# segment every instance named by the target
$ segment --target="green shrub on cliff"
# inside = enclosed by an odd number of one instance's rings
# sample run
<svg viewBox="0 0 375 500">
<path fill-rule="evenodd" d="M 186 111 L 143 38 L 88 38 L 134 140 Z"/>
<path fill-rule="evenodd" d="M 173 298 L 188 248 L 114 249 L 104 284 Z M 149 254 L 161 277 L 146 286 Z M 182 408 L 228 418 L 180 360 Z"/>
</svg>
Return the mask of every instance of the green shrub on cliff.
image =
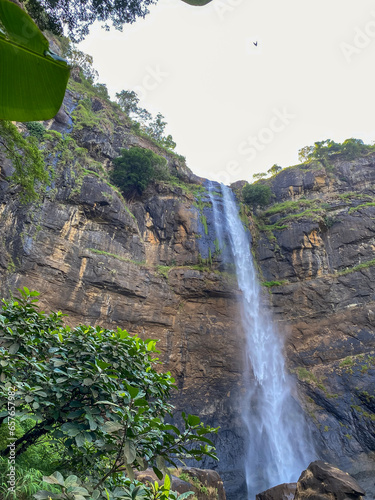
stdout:
<svg viewBox="0 0 375 500">
<path fill-rule="evenodd" d="M 256 184 L 247 184 L 243 187 L 242 194 L 243 200 L 245 204 L 252 206 L 265 206 L 269 204 L 273 195 L 269 186 L 264 184 L 254 183 Z"/>
<path fill-rule="evenodd" d="M 169 176 L 165 159 L 157 155 L 150 150 L 139 147 L 134 147 L 128 150 L 122 149 L 119 157 L 114 160 L 114 169 L 111 175 L 112 182 L 123 191 L 125 195 L 142 194 L 152 180 L 166 180 Z"/>
<path fill-rule="evenodd" d="M 49 183 L 49 174 L 44 161 L 43 153 L 38 148 L 38 142 L 34 134 L 24 138 L 15 125 L 8 121 L 0 120 L 0 152 L 3 152 L 7 158 L 11 160 L 14 171 L 8 180 L 21 187 L 20 196 L 21 200 L 27 202 L 32 201 L 38 198 L 38 193 L 46 187 Z"/>
</svg>

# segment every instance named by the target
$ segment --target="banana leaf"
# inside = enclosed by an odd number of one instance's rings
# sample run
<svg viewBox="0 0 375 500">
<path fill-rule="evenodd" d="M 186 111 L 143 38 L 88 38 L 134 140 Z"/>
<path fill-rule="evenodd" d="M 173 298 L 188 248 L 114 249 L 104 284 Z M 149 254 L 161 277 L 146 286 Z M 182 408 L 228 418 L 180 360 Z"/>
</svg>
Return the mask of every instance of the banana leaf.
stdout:
<svg viewBox="0 0 375 500">
<path fill-rule="evenodd" d="M 49 119 L 55 116 L 59 109 L 63 100 L 70 71 L 66 61 L 49 51 L 49 43 L 29 15 L 16 5 L 8 0 L 0 0 L 0 119 L 16 121 L 40 121 Z"/>
</svg>

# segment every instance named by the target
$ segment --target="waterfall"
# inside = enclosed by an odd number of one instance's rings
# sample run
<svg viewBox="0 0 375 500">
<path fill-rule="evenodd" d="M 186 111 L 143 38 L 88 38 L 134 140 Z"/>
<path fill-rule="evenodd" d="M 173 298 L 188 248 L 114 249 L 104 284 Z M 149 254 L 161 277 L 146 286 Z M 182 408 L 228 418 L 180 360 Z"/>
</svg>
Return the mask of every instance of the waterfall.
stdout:
<svg viewBox="0 0 375 500">
<path fill-rule="evenodd" d="M 310 442 L 309 435 L 299 404 L 292 395 L 292 383 L 285 369 L 283 354 L 283 342 L 265 307 L 262 307 L 261 292 L 250 248 L 250 235 L 241 222 L 238 209 L 233 192 L 228 187 L 221 185 L 222 198 L 213 194 L 218 184 L 210 183 L 209 190 L 218 241 L 223 244 L 224 240 L 228 243 L 236 272 L 238 285 L 242 297 L 241 310 L 242 324 L 246 340 L 245 351 L 244 376 L 245 395 L 242 401 L 242 419 L 248 431 L 248 440 L 245 466 L 248 500 L 253 500 L 256 493 L 285 482 L 295 482 L 314 456 L 313 448 Z"/>
</svg>

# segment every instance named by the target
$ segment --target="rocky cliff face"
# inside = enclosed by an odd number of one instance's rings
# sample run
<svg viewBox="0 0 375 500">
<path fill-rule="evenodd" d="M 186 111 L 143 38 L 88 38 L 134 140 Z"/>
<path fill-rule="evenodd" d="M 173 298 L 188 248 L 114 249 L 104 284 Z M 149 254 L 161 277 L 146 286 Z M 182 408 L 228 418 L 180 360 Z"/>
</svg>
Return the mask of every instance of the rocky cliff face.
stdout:
<svg viewBox="0 0 375 500">
<path fill-rule="evenodd" d="M 51 133 L 42 145 L 56 174 L 49 189 L 36 203 L 20 205 L 17 190 L 4 179 L 11 170 L 9 161 L 1 157 L 0 210 L 1 223 L 0 288 L 3 297 L 22 285 L 40 291 L 43 308 L 50 310 L 59 309 L 69 314 L 69 323 L 99 323 L 112 329 L 119 325 L 146 338 L 160 339 L 161 359 L 176 378 L 179 390 L 174 400 L 178 408 L 201 416 L 208 424 L 221 426 L 217 446 L 220 462 L 218 468 L 224 480 L 229 498 L 240 498 L 243 484 L 243 434 L 240 412 L 242 388 L 242 333 L 238 323 L 238 293 L 234 276 L 222 270 L 220 256 L 216 251 L 212 211 L 201 179 L 192 174 L 181 159 L 163 150 L 146 138 L 135 135 L 126 116 L 98 96 L 87 94 L 74 82 L 56 119 L 45 124 Z M 367 157 L 350 162 L 340 161 L 328 171 L 319 165 L 287 169 L 270 180 L 275 196 L 276 213 L 260 212 L 250 224 L 260 270 L 272 293 L 264 292 L 285 335 L 288 365 L 298 382 L 299 393 L 315 435 L 319 456 L 351 472 L 365 488 L 373 482 L 375 439 L 374 329 L 375 317 L 373 265 L 375 207 L 371 205 L 375 175 L 375 158 Z M 181 180 L 151 185 L 140 199 L 125 200 L 108 181 L 108 170 L 121 149 L 134 145 L 145 147 L 166 157 L 169 170 Z"/>
<path fill-rule="evenodd" d="M 274 316 L 287 336 L 287 357 L 290 370 L 297 375 L 307 414 L 316 426 L 314 434 L 321 456 L 351 472 L 367 491 L 369 498 L 375 497 L 375 375 L 374 292 L 375 262 L 374 258 L 375 228 L 374 222 L 375 156 L 369 156 L 353 160 L 337 159 L 325 168 L 317 164 L 313 164 L 286 169 L 268 181 L 275 196 L 275 205 L 258 214 L 255 249 L 263 276 L 270 288 Z"/>
<path fill-rule="evenodd" d="M 174 402 L 180 410 L 200 415 L 208 423 L 222 426 L 218 444 L 224 478 L 231 489 L 236 488 L 240 482 L 231 471 L 241 469 L 241 426 L 237 408 L 237 399 L 241 386 L 240 340 L 235 336 L 237 308 L 235 278 L 211 269 L 209 265 L 210 257 L 215 251 L 213 232 L 206 233 L 202 197 L 205 191 L 181 159 L 161 149 L 145 137 L 139 137 L 132 132 L 127 117 L 98 97 L 86 97 L 76 90 L 70 90 L 56 119 L 44 124 L 50 129 L 47 140 L 41 145 L 47 152 L 56 174 L 45 195 L 33 204 L 23 205 L 19 202 L 18 188 L 9 185 L 5 178 L 11 171 L 11 163 L 3 157 L 1 162 L 0 207 L 2 251 L 0 255 L 0 294 L 5 297 L 24 285 L 41 293 L 41 306 L 46 310 L 61 310 L 69 315 L 67 321 L 72 324 L 89 323 L 114 328 L 118 325 L 145 338 L 159 339 L 160 358 L 175 377 L 179 390 Z M 150 186 L 141 199 L 125 200 L 109 182 L 108 173 L 113 158 L 119 155 L 120 149 L 132 146 L 144 147 L 166 157 L 169 169 L 180 181 Z M 80 108 L 90 109 L 89 115 Z"/>
</svg>

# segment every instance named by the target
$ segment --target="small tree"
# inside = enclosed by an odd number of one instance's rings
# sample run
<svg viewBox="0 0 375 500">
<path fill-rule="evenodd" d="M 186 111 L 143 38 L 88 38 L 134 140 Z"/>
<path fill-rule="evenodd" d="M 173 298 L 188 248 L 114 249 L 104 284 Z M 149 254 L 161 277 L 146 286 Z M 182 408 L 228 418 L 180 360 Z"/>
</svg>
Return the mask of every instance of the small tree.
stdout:
<svg viewBox="0 0 375 500">
<path fill-rule="evenodd" d="M 273 176 L 280 172 L 282 169 L 282 167 L 276 164 L 275 164 L 266 172 Z"/>
<path fill-rule="evenodd" d="M 114 169 L 111 175 L 113 181 L 126 195 L 130 195 L 134 193 L 142 194 L 151 181 L 155 179 L 161 179 L 166 178 L 168 174 L 166 166 L 166 160 L 149 150 L 138 147 L 134 147 L 128 150 L 123 149 L 120 156 L 114 160 Z"/>
<path fill-rule="evenodd" d="M 159 142 L 162 141 L 162 140 L 164 136 L 164 132 L 167 122 L 164 121 L 164 116 L 160 113 L 158 113 L 155 119 L 150 123 L 146 129 L 146 132 L 154 139 Z"/>
<path fill-rule="evenodd" d="M 263 178 L 267 177 L 267 173 L 265 172 L 259 172 L 261 173 L 257 173 L 253 174 L 253 178 L 259 180 Z"/>
<path fill-rule="evenodd" d="M 304 162 L 310 161 L 312 153 L 314 149 L 314 147 L 312 146 L 305 146 L 298 151 L 298 157 L 299 161 Z"/>
<path fill-rule="evenodd" d="M 363 152 L 366 152 L 368 149 L 362 140 L 358 139 L 351 138 L 346 140 L 345 140 L 342 145 L 341 151 L 344 156 L 349 159 L 353 159 L 358 156 Z"/>
<path fill-rule="evenodd" d="M 243 199 L 245 203 L 251 206 L 257 206 L 255 205 L 264 206 L 269 204 L 272 196 L 271 188 L 265 184 L 254 183 L 256 184 L 247 184 L 243 187 L 242 194 Z"/>
<path fill-rule="evenodd" d="M 72 329 L 62 325 L 62 313 L 47 314 L 38 311 L 36 304 L 38 293 L 23 289 L 21 299 L 4 303 L 0 318 L 0 412 L 1 422 L 17 417 L 21 419 L 35 419 L 35 425 L 15 440 L 14 449 L 17 457 L 45 436 L 59 440 L 66 449 L 70 458 L 63 466 L 66 470 L 76 470 L 86 478 L 91 475 L 94 490 L 102 491 L 108 479 L 126 471 L 128 477 L 133 480 L 133 469 L 144 469 L 151 465 L 158 477 L 162 478 L 168 462 L 176 466 L 176 459 L 193 458 L 200 460 L 205 454 L 216 459 L 211 442 L 205 435 L 218 430 L 203 425 L 198 416 L 182 414 L 185 426 L 183 430 L 165 422 L 165 417 L 172 414 L 173 407 L 168 401 L 171 391 L 175 388 L 172 374 L 156 371 L 156 340 L 144 341 L 119 328 L 115 331 L 84 325 Z M 6 445 L 1 454 L 8 457 L 11 449 Z"/>
<path fill-rule="evenodd" d="M 138 108 L 139 98 L 136 93 L 136 92 L 133 91 L 123 90 L 119 93 L 116 93 L 117 102 L 125 113 L 129 115 L 131 113 L 137 113 Z"/>
</svg>

